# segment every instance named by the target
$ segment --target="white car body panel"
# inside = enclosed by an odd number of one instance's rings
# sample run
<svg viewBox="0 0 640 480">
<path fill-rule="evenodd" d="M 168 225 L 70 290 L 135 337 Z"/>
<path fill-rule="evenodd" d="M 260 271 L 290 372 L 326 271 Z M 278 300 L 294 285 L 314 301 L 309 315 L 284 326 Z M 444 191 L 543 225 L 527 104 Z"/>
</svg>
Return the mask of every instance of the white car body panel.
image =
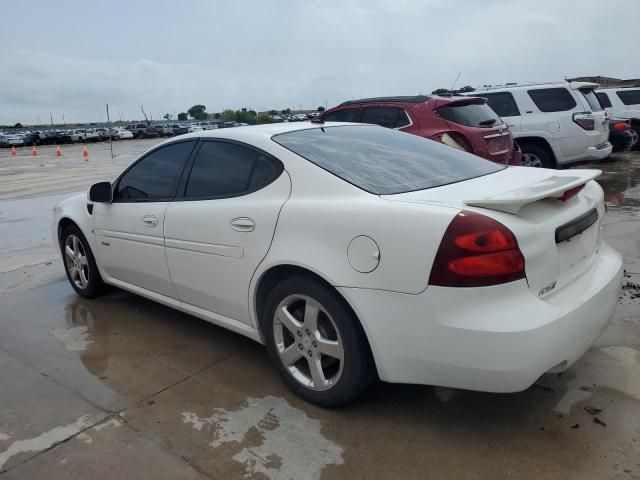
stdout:
<svg viewBox="0 0 640 480">
<path fill-rule="evenodd" d="M 85 234 L 105 281 L 262 342 L 255 302 L 261 278 L 272 268 L 283 265 L 298 266 L 321 277 L 338 291 L 355 312 L 368 338 L 380 377 L 385 381 L 420 383 L 503 392 L 527 389 L 544 371 L 566 369 L 593 343 L 615 307 L 623 269 L 621 257 L 602 241 L 600 222 L 604 212 L 602 190 L 592 179 L 599 171 L 559 171 L 513 167 L 471 180 L 415 192 L 379 196 L 362 191 L 274 142 L 272 135 L 318 126 L 307 123 L 288 123 L 186 134 L 183 138 L 224 138 L 247 143 L 281 160 L 285 169 L 275 182 L 251 194 L 234 198 L 150 203 L 94 204 L 93 216 L 87 212 L 87 198 L 83 194 L 61 202 L 54 210 L 55 239 L 61 221 L 74 221 Z M 514 233 L 525 260 L 526 279 L 489 287 L 457 288 L 428 285 L 432 264 L 449 223 L 461 210 L 470 210 L 500 221 Z M 595 208 L 599 220 L 568 241 L 555 244 L 554 229 Z M 365 273 L 352 265 L 352 241 L 368 236 L 354 257 L 370 261 L 375 267 Z M 582 191 L 564 203 L 556 199 L 561 189 L 587 183 Z M 239 218 L 252 218 L 255 230 L 235 231 L 230 222 Z M 158 220 L 156 228 L 145 225 L 141 219 L 152 213 Z M 517 214 L 505 212 L 502 207 L 516 205 Z M 435 143 L 435 149 L 448 147 Z"/>
</svg>

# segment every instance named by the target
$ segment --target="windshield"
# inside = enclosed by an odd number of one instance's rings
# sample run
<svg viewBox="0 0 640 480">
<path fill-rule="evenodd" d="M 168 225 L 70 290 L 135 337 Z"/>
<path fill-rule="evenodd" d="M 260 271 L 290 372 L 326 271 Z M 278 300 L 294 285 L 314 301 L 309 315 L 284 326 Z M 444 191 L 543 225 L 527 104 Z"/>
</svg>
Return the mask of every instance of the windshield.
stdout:
<svg viewBox="0 0 640 480">
<path fill-rule="evenodd" d="M 457 123 L 461 125 L 475 127 L 489 127 L 502 124 L 500 117 L 483 101 L 481 102 L 475 100 L 471 102 L 463 102 L 450 104 L 439 108 L 437 110 L 441 117 L 449 121 Z"/>
<path fill-rule="evenodd" d="M 587 101 L 592 111 L 592 112 L 601 111 L 604 109 L 598 97 L 593 89 L 580 89 L 580 91 L 583 95 Z"/>
<path fill-rule="evenodd" d="M 368 192 L 380 195 L 393 194 L 436 187 L 466 180 L 500 171 L 505 167 L 425 138 L 402 132 L 377 126 L 359 125 L 316 128 L 285 133 L 274 136 L 274 141 L 338 177 Z"/>
</svg>

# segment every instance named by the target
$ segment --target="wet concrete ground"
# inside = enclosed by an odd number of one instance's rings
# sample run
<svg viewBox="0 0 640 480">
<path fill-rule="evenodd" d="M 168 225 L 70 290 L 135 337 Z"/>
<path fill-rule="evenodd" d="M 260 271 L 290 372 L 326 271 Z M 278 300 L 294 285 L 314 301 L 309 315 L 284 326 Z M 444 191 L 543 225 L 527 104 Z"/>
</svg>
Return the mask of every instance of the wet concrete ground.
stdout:
<svg viewBox="0 0 640 480">
<path fill-rule="evenodd" d="M 307 404 L 289 394 L 269 364 L 264 348 L 238 335 L 116 289 L 99 300 L 87 301 L 78 297 L 67 283 L 55 249 L 50 244 L 49 221 L 55 200 L 98 180 L 112 178 L 139 153 L 156 141 L 117 143 L 118 157 L 112 161 L 104 144 L 91 146 L 92 159 L 85 163 L 74 148 L 66 149 L 62 167 L 52 155 L 9 159 L 7 150 L 0 151 L 0 211 L 0 479 L 226 479 L 233 478 L 308 479 L 423 479 L 427 478 L 484 479 L 518 478 L 581 479 L 640 478 L 640 289 L 640 154 L 628 153 L 613 162 L 596 165 L 605 171 L 600 180 L 606 194 L 605 239 L 625 255 L 626 278 L 618 309 L 600 340 L 576 365 L 561 375 L 546 375 L 531 389 L 517 394 L 500 395 L 420 386 L 378 384 L 347 407 L 327 411 Z"/>
</svg>

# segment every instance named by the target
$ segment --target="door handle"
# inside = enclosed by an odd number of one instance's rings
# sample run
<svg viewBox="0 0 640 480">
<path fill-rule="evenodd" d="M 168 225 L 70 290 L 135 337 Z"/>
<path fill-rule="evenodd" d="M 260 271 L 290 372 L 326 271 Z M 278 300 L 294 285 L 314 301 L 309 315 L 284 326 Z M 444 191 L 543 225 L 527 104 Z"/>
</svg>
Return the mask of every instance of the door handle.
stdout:
<svg viewBox="0 0 640 480">
<path fill-rule="evenodd" d="M 153 215 L 144 215 L 146 216 L 142 217 L 142 224 L 148 227 L 156 227 L 158 223 L 158 218 Z"/>
<path fill-rule="evenodd" d="M 237 231 L 242 232 L 252 232 L 255 228 L 255 223 L 252 218 L 244 217 L 239 217 L 231 220 L 231 228 Z"/>
</svg>

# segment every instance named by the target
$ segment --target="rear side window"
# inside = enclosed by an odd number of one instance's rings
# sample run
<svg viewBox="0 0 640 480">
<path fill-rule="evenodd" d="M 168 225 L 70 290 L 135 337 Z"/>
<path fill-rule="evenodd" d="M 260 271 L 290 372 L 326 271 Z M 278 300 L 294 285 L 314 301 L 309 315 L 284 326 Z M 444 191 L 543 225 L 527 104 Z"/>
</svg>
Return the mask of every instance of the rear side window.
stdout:
<svg viewBox="0 0 640 480">
<path fill-rule="evenodd" d="M 436 187 L 469 179 L 503 170 L 503 166 L 419 136 L 407 134 L 396 130 L 365 125 L 354 125 L 308 129 L 280 134 L 273 137 L 274 141 L 332 174 L 368 192 L 379 195 L 399 193 Z"/>
<path fill-rule="evenodd" d="M 322 117 L 323 122 L 324 121 L 349 122 L 358 122 L 359 108 L 348 108 L 346 109 L 338 110 L 327 114 Z"/>
<path fill-rule="evenodd" d="M 601 104 L 606 108 L 611 108 L 612 106 L 611 102 L 607 94 L 603 92 L 596 92 L 596 96 L 597 96 Z"/>
<path fill-rule="evenodd" d="M 370 123 L 379 125 L 388 128 L 397 128 L 408 125 L 410 123 L 406 114 L 402 108 L 392 107 L 366 107 L 363 111 L 361 119 L 361 123 Z"/>
<path fill-rule="evenodd" d="M 459 102 L 444 106 L 437 109 L 440 116 L 447 120 L 461 125 L 475 127 L 489 127 L 503 123 L 497 113 L 483 101 L 479 100 L 472 100 L 467 102 Z"/>
<path fill-rule="evenodd" d="M 480 95 L 487 100 L 487 104 L 495 111 L 498 116 L 505 117 L 519 116 L 520 113 L 513 95 L 509 92 L 498 92 L 484 94 Z"/>
<path fill-rule="evenodd" d="M 194 145 L 193 141 L 170 144 L 151 152 L 127 170 L 120 179 L 113 200 L 128 201 L 154 201 L 167 200 L 174 197 L 179 178 Z"/>
<path fill-rule="evenodd" d="M 616 94 L 625 105 L 640 105 L 640 90 L 621 90 L 616 92 Z"/>
<path fill-rule="evenodd" d="M 544 89 L 536 89 L 527 91 L 529 95 L 540 111 L 545 112 L 552 112 L 567 111 L 576 107 L 576 101 L 566 88 L 546 88 Z"/>
<path fill-rule="evenodd" d="M 587 101 L 590 107 L 592 112 L 601 111 L 603 110 L 603 106 L 600 102 L 593 89 L 580 89 L 580 91 Z"/>
<path fill-rule="evenodd" d="M 203 142 L 193 164 L 186 187 L 185 196 L 190 198 L 197 197 L 215 198 L 236 196 L 249 193 L 265 186 L 276 178 L 282 172 L 282 165 L 274 159 L 252 148 L 230 143 L 220 142 Z"/>
</svg>

